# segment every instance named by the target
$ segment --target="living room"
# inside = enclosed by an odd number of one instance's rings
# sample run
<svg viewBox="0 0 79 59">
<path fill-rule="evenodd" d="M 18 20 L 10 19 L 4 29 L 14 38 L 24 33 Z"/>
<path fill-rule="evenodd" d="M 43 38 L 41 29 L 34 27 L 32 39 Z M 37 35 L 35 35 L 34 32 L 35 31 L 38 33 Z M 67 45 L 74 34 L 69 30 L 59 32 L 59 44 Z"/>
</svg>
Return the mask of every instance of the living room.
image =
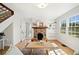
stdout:
<svg viewBox="0 0 79 59">
<path fill-rule="evenodd" d="M 6 8 L 6 7 L 10 8 L 13 12 L 10 17 L 5 20 L 2 20 L 0 23 L 0 33 L 1 35 L 4 34 L 6 38 L 5 39 L 5 40 L 0 42 L 1 47 L 0 48 L 1 48 L 0 52 L 3 56 L 5 54 L 7 55 L 21 55 L 19 54 L 24 55 L 70 55 L 79 54 L 79 49 L 78 45 L 79 39 L 79 4 L 77 3 L 2 3 L 0 4 L 1 8 L 0 9 L 3 10 Z M 6 45 L 10 47 L 8 48 L 7 49 L 7 50 L 5 48 Z M 7 6 L 3 9 L 2 8 L 3 4 L 5 6 Z M 6 51 L 6 53 L 4 53 L 5 49 Z M 0 38 L 1 40 L 3 39 L 1 38 Z M 30 52 L 27 51 L 31 50 L 30 51 Z M 75 26 L 74 24 L 75 22 Z M 75 33 L 76 31 L 76 35 Z M 43 52 L 40 52 L 41 51 Z"/>
</svg>

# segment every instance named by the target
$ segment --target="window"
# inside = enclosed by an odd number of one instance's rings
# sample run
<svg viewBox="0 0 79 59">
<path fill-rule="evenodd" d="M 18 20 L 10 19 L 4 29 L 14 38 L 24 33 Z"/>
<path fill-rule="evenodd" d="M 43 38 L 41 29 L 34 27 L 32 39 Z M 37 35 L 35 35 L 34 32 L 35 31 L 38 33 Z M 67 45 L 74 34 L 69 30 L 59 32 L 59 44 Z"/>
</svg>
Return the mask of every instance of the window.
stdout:
<svg viewBox="0 0 79 59">
<path fill-rule="evenodd" d="M 79 15 L 71 17 L 69 19 L 69 24 L 68 31 L 69 35 L 71 35 L 75 37 L 78 37 L 79 39 Z"/>
<path fill-rule="evenodd" d="M 77 16 L 73 16 L 69 18 L 67 19 L 69 20 L 63 20 L 61 23 L 61 29 L 60 27 L 61 31 L 60 29 L 61 33 L 71 35 L 71 36 L 79 38 L 79 15 L 75 15 Z"/>
<path fill-rule="evenodd" d="M 66 20 L 63 20 L 61 23 L 61 33 L 64 33 L 62 34 L 66 33 Z"/>
</svg>

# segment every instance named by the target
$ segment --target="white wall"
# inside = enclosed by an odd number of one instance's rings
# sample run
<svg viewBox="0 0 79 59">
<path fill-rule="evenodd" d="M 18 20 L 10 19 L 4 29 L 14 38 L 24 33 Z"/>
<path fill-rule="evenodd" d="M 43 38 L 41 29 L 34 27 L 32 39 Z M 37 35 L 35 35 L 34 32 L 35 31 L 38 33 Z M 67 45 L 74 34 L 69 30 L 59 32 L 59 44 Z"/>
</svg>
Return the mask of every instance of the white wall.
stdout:
<svg viewBox="0 0 79 59">
<path fill-rule="evenodd" d="M 5 35 L 5 40 L 6 38 L 5 42 L 5 46 L 11 46 L 13 43 L 13 24 L 11 24 L 3 31 Z"/>
<path fill-rule="evenodd" d="M 63 15 L 59 17 L 56 19 L 57 21 L 56 29 L 58 30 L 56 30 L 57 34 L 58 40 L 70 47 L 75 50 L 79 50 L 79 45 L 78 47 L 79 43 L 79 38 L 77 38 L 70 36 L 67 34 L 61 34 L 60 31 L 60 25 L 62 20 L 65 20 L 72 16 L 77 15 L 79 15 L 79 6 L 77 7 L 76 7 L 69 11 Z"/>
<path fill-rule="evenodd" d="M 21 14 L 18 13 L 17 15 L 15 12 L 15 18 L 13 22 L 14 32 L 14 45 L 18 43 L 20 41 L 26 39 L 26 22 L 24 18 L 23 18 Z"/>
</svg>

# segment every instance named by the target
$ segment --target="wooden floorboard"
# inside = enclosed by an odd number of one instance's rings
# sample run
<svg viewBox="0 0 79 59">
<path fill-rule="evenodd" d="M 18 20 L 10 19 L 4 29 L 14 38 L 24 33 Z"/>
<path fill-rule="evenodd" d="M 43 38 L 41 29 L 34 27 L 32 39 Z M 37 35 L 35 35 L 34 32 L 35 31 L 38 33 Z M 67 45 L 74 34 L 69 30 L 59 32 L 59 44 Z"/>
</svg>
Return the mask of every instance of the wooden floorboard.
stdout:
<svg viewBox="0 0 79 59">
<path fill-rule="evenodd" d="M 52 42 L 56 43 L 59 47 L 60 48 L 64 51 L 69 55 L 73 55 L 74 52 L 75 51 L 67 46 L 62 46 L 62 44 L 66 45 L 63 43 L 62 43 L 57 40 L 53 40 Z"/>
<path fill-rule="evenodd" d="M 8 51 L 9 47 L 10 46 L 5 46 L 4 49 L 0 49 L 0 55 L 2 55 L 6 53 Z"/>
</svg>

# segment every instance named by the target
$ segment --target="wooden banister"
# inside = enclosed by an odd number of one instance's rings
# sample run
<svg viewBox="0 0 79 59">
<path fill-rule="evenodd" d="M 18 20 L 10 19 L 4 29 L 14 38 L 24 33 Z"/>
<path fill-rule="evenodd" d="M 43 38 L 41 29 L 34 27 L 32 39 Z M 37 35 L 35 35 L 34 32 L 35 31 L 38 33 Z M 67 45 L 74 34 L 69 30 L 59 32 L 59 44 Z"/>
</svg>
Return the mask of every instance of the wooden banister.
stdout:
<svg viewBox="0 0 79 59">
<path fill-rule="evenodd" d="M 5 20 L 6 20 L 13 15 L 14 15 L 14 11 L 9 8 L 3 4 L 1 2 L 0 5 L 0 23 L 4 21 Z"/>
</svg>

